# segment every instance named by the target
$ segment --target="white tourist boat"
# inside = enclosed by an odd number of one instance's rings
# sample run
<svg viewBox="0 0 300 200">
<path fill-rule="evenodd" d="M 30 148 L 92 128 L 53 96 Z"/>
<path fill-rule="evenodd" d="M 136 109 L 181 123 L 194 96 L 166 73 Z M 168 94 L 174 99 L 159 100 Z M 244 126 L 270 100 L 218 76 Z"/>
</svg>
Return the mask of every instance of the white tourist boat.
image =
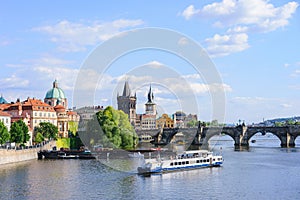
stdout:
<svg viewBox="0 0 300 200">
<path fill-rule="evenodd" d="M 178 154 L 174 157 L 175 158 L 171 157 L 168 159 L 164 159 L 159 156 L 161 155 L 158 155 L 158 157 L 154 159 L 145 159 L 145 161 L 142 166 L 138 167 L 138 174 L 143 174 L 160 173 L 179 170 L 184 170 L 200 168 L 207 167 L 217 167 L 222 165 L 223 163 L 223 159 L 222 155 L 213 155 L 213 152 L 212 152 L 205 150 L 193 150 L 191 151 L 185 151 L 182 153 Z"/>
</svg>

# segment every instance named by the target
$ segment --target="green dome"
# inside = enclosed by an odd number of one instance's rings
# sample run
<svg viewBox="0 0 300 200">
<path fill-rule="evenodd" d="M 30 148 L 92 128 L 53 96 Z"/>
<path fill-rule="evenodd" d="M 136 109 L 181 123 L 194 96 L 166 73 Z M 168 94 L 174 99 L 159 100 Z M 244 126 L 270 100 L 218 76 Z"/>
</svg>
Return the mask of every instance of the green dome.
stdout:
<svg viewBox="0 0 300 200">
<path fill-rule="evenodd" d="M 8 103 L 2 96 L 1 94 L 0 100 L 0 104 L 7 104 Z"/>
<path fill-rule="evenodd" d="M 62 89 L 58 87 L 58 82 L 55 80 L 53 83 L 53 88 L 49 90 L 46 94 L 45 99 L 65 99 L 65 95 L 63 90 Z"/>
</svg>

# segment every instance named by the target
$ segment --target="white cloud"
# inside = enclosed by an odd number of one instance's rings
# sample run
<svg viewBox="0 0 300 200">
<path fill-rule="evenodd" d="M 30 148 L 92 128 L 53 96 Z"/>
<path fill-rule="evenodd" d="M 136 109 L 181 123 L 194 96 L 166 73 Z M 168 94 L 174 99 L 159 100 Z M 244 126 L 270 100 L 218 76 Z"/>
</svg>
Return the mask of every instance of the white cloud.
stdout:
<svg viewBox="0 0 300 200">
<path fill-rule="evenodd" d="M 284 103 L 280 105 L 284 108 L 291 108 L 293 106 L 290 104 Z"/>
<path fill-rule="evenodd" d="M 36 78 L 40 81 L 43 80 L 48 83 L 49 87 L 51 87 L 51 82 L 57 79 L 60 85 L 60 87 L 64 89 L 65 90 L 73 90 L 76 78 L 79 70 L 75 69 L 68 68 L 62 67 L 55 67 L 41 66 L 37 66 L 33 68 L 33 73 L 39 78 Z"/>
<path fill-rule="evenodd" d="M 188 17 L 190 18 L 196 15 L 207 18 L 211 18 L 216 19 L 215 24 L 216 26 L 229 27 L 233 27 L 243 25 L 244 27 L 248 26 L 247 30 L 266 32 L 273 31 L 288 24 L 288 20 L 296 10 L 298 6 L 298 2 L 288 2 L 282 6 L 276 7 L 267 0 L 223 0 L 223 1 L 206 5 L 202 9 L 196 10 L 199 12 L 187 12 L 189 13 Z M 192 10 L 195 10 L 194 6 Z"/>
<path fill-rule="evenodd" d="M 144 64 L 152 68 L 159 68 L 163 66 L 163 64 L 157 61 L 152 61 L 146 64 Z"/>
<path fill-rule="evenodd" d="M 270 99 L 262 97 L 236 97 L 231 100 L 232 103 L 244 104 L 251 105 L 255 105 L 268 102 L 273 101 L 274 101 L 274 99 Z"/>
<path fill-rule="evenodd" d="M 220 56 L 224 56 L 228 55 L 232 53 L 239 52 L 249 48 L 248 39 L 248 35 L 245 33 L 238 33 L 240 34 L 236 34 L 222 35 L 216 34 L 211 38 L 207 38 L 205 41 L 207 45 L 207 50 L 210 55 L 214 57 Z"/>
<path fill-rule="evenodd" d="M 180 15 L 181 15 L 187 20 L 188 20 L 192 17 L 198 14 L 199 14 L 200 10 L 196 9 L 195 9 L 194 5 L 191 5 L 187 7 Z"/>
<path fill-rule="evenodd" d="M 127 28 L 136 27 L 143 24 L 143 20 L 132 20 L 120 19 L 110 22 L 101 23 L 97 21 L 86 23 L 80 22 L 82 23 L 76 23 L 65 20 L 59 22 L 53 25 L 49 25 L 33 28 L 34 31 L 43 32 L 49 34 L 51 37 L 51 41 L 58 44 L 58 50 L 66 52 L 71 52 L 84 51 L 87 45 L 94 45 L 102 41 L 106 40 L 110 38 L 114 35 Z"/>
<path fill-rule="evenodd" d="M 236 33 L 246 33 L 248 31 L 248 27 L 246 26 L 235 26 L 237 27 L 229 28 L 227 31 L 227 33 L 233 34 Z"/>
<path fill-rule="evenodd" d="M 192 5 L 188 6 L 181 15 L 188 20 L 195 16 L 198 16 L 203 19 L 213 20 L 212 25 L 216 27 L 228 28 L 225 35 L 215 34 L 212 38 L 208 38 L 205 40 L 208 45 L 207 49 L 210 54 L 214 56 L 225 56 L 237 52 L 243 51 L 249 47 L 248 42 L 248 33 L 264 33 L 273 31 L 286 26 L 289 24 L 289 20 L 296 11 L 299 4 L 293 1 L 287 3 L 281 6 L 275 6 L 268 1 L 270 0 L 222 0 L 221 2 L 217 2 L 203 6 L 202 8 L 197 9 Z"/>
<path fill-rule="evenodd" d="M 299 115 L 299 101 L 293 99 L 287 98 L 279 98 L 257 97 L 253 97 L 241 96 L 230 99 L 226 109 L 231 111 L 226 114 L 228 118 L 232 119 L 236 119 L 236 121 L 239 119 L 245 120 L 251 123 L 254 122 L 258 122 L 259 119 L 263 120 L 264 119 L 269 119 L 281 117 L 286 117 L 295 116 Z"/>
<path fill-rule="evenodd" d="M 1 89 L 7 89 L 12 88 L 10 89 L 21 88 L 26 88 L 29 84 L 29 80 L 21 78 L 22 77 L 19 77 L 15 74 L 14 74 L 9 77 L 1 79 L 0 80 Z"/>
<path fill-rule="evenodd" d="M 296 70 L 289 76 L 294 77 L 299 77 L 300 75 L 300 70 L 298 70 L 300 69 Z"/>
</svg>

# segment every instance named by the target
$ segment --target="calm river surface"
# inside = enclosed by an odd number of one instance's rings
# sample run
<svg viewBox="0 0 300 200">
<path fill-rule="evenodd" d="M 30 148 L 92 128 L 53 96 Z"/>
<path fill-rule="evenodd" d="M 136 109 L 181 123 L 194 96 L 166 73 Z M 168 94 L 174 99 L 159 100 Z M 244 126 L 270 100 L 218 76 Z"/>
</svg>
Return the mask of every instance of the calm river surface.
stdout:
<svg viewBox="0 0 300 200">
<path fill-rule="evenodd" d="M 297 148 L 284 149 L 279 147 L 280 143 L 276 138 L 263 136 L 254 136 L 257 143 L 253 143 L 248 151 L 234 151 L 233 145 L 233 141 L 224 136 L 216 142 L 215 149 L 222 147 L 222 151 L 225 161 L 223 167 L 215 168 L 210 168 L 187 171 L 176 172 L 148 177 L 144 177 L 131 173 L 121 172 L 110 168 L 96 160 L 38 160 L 8 165 L 0 166 L 0 199 L 63 199 L 140 199 L 144 200 L 151 199 L 255 199 L 300 199 L 300 139 L 296 140 Z M 110 162 L 120 162 L 118 161 L 107 161 Z"/>
</svg>

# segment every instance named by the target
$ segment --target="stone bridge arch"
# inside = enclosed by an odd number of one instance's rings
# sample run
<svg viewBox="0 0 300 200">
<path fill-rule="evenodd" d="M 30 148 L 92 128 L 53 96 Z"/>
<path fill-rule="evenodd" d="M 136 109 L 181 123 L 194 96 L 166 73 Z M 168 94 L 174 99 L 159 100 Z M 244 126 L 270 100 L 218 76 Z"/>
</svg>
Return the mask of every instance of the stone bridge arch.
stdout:
<svg viewBox="0 0 300 200">
<path fill-rule="evenodd" d="M 294 141 L 294 137 L 290 135 L 288 127 L 284 127 L 286 126 L 282 127 L 248 127 L 246 132 L 244 136 L 243 137 L 243 144 L 245 145 L 249 145 L 249 142 L 252 137 L 258 133 L 262 133 L 263 135 L 267 133 L 270 133 L 276 136 L 279 140 L 281 144 L 281 147 L 291 147 L 295 146 Z"/>
<path fill-rule="evenodd" d="M 276 136 L 279 140 L 280 141 L 281 141 L 281 137 L 279 133 L 276 131 L 272 130 L 268 130 L 265 128 L 256 128 L 251 130 L 251 127 L 250 129 L 248 128 L 247 132 L 247 136 L 246 138 L 248 142 L 249 144 L 249 142 L 253 136 L 259 133 L 261 133 L 263 135 L 267 134 L 265 133 L 270 133 Z"/>
<path fill-rule="evenodd" d="M 210 139 L 214 136 L 218 135 L 223 134 L 230 136 L 233 140 L 236 146 L 236 144 L 237 136 L 236 138 L 237 133 L 235 129 L 236 128 L 228 127 L 206 127 L 203 129 L 203 133 L 201 139 L 200 145 L 204 146 L 208 146 L 209 143 L 208 143 Z"/>
</svg>

